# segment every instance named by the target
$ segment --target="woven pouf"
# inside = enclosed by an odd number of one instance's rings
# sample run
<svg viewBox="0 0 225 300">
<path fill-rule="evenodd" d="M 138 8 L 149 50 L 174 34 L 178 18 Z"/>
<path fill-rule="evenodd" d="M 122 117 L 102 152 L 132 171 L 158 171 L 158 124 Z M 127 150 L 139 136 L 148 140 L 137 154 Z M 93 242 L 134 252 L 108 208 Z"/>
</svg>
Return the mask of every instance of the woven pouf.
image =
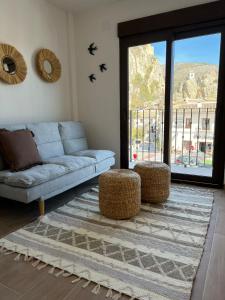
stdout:
<svg viewBox="0 0 225 300">
<path fill-rule="evenodd" d="M 171 176 L 170 169 L 167 164 L 156 162 L 142 162 L 136 164 L 134 170 L 140 175 L 141 179 L 141 197 L 143 202 L 147 202 L 158 203 L 166 201 L 169 196 L 170 190 L 170 182 Z"/>
<path fill-rule="evenodd" d="M 136 173 L 132 171 L 124 169 L 113 169 L 115 170 L 110 170 L 100 175 L 99 180 L 99 205 L 101 214 L 109 218 L 114 219 L 128 219 L 136 215 L 140 211 L 141 201 L 141 183 L 140 176 Z"/>
</svg>

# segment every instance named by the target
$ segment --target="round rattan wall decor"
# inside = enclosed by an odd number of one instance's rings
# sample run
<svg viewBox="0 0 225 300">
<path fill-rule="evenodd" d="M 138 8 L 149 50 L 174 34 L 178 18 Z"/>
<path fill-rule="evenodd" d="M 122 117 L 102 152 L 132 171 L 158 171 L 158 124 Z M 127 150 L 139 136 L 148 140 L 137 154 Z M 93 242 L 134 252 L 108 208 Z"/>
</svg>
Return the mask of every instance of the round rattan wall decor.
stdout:
<svg viewBox="0 0 225 300">
<path fill-rule="evenodd" d="M 61 76 L 61 64 L 59 60 L 53 52 L 48 49 L 42 49 L 37 53 L 36 60 L 36 64 L 38 73 L 40 77 L 44 80 L 48 82 L 56 82 Z"/>
<path fill-rule="evenodd" d="M 0 79 L 9 84 L 17 84 L 22 82 L 25 80 L 27 73 L 27 68 L 26 63 L 21 53 L 14 47 L 10 45 L 6 44 L 0 44 Z"/>
</svg>

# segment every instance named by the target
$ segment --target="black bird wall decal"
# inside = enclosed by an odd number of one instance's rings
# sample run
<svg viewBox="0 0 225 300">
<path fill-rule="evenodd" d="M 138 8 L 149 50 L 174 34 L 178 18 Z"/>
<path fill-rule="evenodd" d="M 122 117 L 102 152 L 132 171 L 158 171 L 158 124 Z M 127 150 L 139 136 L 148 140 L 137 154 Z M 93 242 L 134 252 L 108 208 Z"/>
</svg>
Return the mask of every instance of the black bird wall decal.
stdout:
<svg viewBox="0 0 225 300">
<path fill-rule="evenodd" d="M 96 79 L 96 78 L 95 74 L 91 74 L 89 77 L 89 80 L 93 83 Z"/>
<path fill-rule="evenodd" d="M 100 64 L 99 67 L 101 72 L 103 72 L 107 70 L 106 64 L 104 63 L 102 64 Z"/>
<path fill-rule="evenodd" d="M 94 44 L 96 43 L 91 43 L 89 46 L 88 50 L 90 54 L 91 55 L 95 55 L 95 51 L 99 50 L 98 49 L 96 45 Z"/>
</svg>

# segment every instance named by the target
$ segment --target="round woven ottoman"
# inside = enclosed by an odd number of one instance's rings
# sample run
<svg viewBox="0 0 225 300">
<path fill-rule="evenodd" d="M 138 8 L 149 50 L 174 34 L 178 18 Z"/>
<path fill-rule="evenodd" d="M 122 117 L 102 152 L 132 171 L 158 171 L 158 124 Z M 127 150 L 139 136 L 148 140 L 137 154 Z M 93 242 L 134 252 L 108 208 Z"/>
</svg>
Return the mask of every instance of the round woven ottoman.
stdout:
<svg viewBox="0 0 225 300">
<path fill-rule="evenodd" d="M 141 201 L 141 181 L 140 176 L 136 173 L 132 171 L 124 169 L 113 169 L 115 170 L 110 170 L 100 175 L 99 180 L 99 205 L 101 214 L 109 218 L 114 219 L 128 219 L 136 215 L 140 211 Z"/>
<path fill-rule="evenodd" d="M 167 164 L 156 162 L 142 162 L 136 164 L 134 170 L 140 175 L 141 179 L 141 197 L 143 202 L 160 203 L 166 201 L 169 196 L 170 190 L 170 182 L 171 176 L 170 169 Z"/>
</svg>

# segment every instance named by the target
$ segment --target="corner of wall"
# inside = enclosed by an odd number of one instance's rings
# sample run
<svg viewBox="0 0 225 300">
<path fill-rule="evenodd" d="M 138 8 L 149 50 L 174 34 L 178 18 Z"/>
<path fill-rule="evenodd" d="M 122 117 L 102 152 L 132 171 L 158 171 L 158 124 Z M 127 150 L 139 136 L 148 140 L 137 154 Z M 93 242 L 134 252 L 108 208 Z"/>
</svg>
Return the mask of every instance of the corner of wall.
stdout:
<svg viewBox="0 0 225 300">
<path fill-rule="evenodd" d="M 79 120 L 78 102 L 77 83 L 77 75 L 76 50 L 75 32 L 74 15 L 71 13 L 67 13 L 68 19 L 68 49 L 69 73 L 70 83 L 69 81 L 70 86 L 71 106 L 71 119 L 76 121 Z"/>
</svg>

